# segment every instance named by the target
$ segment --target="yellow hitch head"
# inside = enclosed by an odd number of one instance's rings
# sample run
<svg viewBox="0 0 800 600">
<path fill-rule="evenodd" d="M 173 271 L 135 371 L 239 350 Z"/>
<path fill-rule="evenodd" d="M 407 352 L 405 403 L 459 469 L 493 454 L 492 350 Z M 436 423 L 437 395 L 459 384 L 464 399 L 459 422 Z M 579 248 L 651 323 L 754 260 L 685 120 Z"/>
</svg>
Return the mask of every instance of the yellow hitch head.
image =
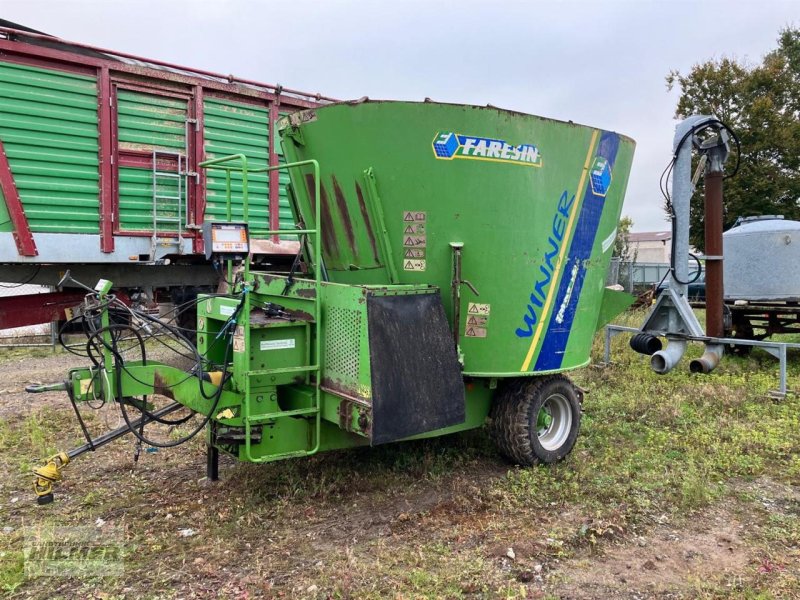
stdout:
<svg viewBox="0 0 800 600">
<path fill-rule="evenodd" d="M 37 496 L 37 502 L 41 505 L 47 504 L 53 502 L 53 489 L 52 484 L 62 478 L 62 469 L 68 464 L 70 459 L 66 453 L 61 452 L 49 458 L 43 465 L 32 470 L 36 478 L 34 481 L 34 489 Z"/>
</svg>

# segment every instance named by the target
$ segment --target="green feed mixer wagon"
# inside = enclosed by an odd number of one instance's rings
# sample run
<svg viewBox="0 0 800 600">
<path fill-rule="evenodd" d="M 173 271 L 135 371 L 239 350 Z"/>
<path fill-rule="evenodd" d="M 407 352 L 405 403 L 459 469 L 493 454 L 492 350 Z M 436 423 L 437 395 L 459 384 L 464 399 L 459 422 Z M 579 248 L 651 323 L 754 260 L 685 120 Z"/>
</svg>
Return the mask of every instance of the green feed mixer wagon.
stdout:
<svg viewBox="0 0 800 600">
<path fill-rule="evenodd" d="M 571 451 L 578 433 L 582 393 L 563 373 L 588 364 L 594 332 L 629 304 L 631 297 L 604 287 L 634 149 L 634 141 L 613 132 L 489 107 L 367 100 L 326 106 L 287 115 L 279 125 L 286 163 L 251 169 L 244 154 L 203 162 L 209 179 L 226 183 L 229 219 L 204 225 L 205 250 L 220 272 L 220 292 L 198 297 L 196 334 L 126 306 L 114 298 L 112 282 L 102 281 L 88 291 L 79 317 L 88 338 L 83 351 L 90 365 L 70 371 L 66 383 L 32 387 L 33 392 L 64 388 L 79 415 L 88 407 L 109 406 L 122 412 L 123 426 L 92 439 L 81 418 L 87 444 L 57 455 L 35 470 L 39 502 L 52 501 L 52 485 L 71 458 L 131 432 L 139 446 L 174 446 L 203 431 L 208 441 L 208 478 L 216 480 L 219 450 L 244 461 L 263 462 L 310 455 L 326 450 L 438 436 L 483 426 L 487 422 L 502 453 L 519 465 L 558 461 Z M 269 231 L 269 235 L 297 237 L 301 249 L 289 272 L 251 263 L 248 230 L 248 183 L 279 170 L 290 185 L 296 228 Z M 186 362 L 182 367 L 152 358 L 154 347 L 171 346 Z"/>
</svg>

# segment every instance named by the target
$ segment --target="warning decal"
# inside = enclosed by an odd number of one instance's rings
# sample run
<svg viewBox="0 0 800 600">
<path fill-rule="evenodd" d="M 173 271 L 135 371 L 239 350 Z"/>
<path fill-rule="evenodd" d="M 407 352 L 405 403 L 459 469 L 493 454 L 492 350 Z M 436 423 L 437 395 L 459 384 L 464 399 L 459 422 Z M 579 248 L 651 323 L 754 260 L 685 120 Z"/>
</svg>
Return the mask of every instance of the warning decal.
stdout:
<svg viewBox="0 0 800 600">
<path fill-rule="evenodd" d="M 490 304 L 486 303 L 468 303 L 466 320 L 465 325 L 465 337 L 486 338 L 488 334 L 488 324 L 490 312 Z"/>
<path fill-rule="evenodd" d="M 490 304 L 486 303 L 487 304 L 469 302 L 467 312 L 469 315 L 473 315 L 490 316 Z"/>
<path fill-rule="evenodd" d="M 467 323 L 468 326 L 485 326 L 488 322 L 488 317 L 482 316 L 473 316 L 468 316 Z"/>
<path fill-rule="evenodd" d="M 403 211 L 403 267 L 405 271 L 425 271 L 426 267 L 426 249 L 427 245 L 426 228 L 426 212 L 422 211 Z"/>
<path fill-rule="evenodd" d="M 404 260 L 404 270 L 409 271 L 425 271 L 426 267 L 426 260 L 414 259 L 416 260 Z"/>
<path fill-rule="evenodd" d="M 426 212 L 422 211 L 404 211 L 403 216 L 404 222 L 411 223 L 415 222 L 420 223 L 424 223 L 426 220 Z"/>
<path fill-rule="evenodd" d="M 414 224 L 406 224 L 404 231 L 404 235 L 408 235 L 425 234 L 425 223 L 416 223 Z"/>
<path fill-rule="evenodd" d="M 403 246 L 406 247 L 426 247 L 426 235 L 404 235 Z"/>
<path fill-rule="evenodd" d="M 488 333 L 487 328 L 484 327 L 472 326 L 467 325 L 465 332 L 466 337 L 486 338 Z"/>
</svg>

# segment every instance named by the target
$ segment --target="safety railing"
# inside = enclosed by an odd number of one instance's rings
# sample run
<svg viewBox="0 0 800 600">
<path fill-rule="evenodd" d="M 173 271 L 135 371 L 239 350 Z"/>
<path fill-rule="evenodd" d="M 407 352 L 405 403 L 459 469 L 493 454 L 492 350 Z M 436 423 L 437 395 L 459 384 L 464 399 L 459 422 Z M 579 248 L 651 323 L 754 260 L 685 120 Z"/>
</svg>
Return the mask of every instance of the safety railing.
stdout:
<svg viewBox="0 0 800 600">
<path fill-rule="evenodd" d="M 269 231 L 263 233 L 268 236 L 289 234 L 312 237 L 313 269 L 315 291 L 314 306 L 314 364 L 307 366 L 305 370 L 316 372 L 314 391 L 314 407 L 309 411 L 315 413 L 315 445 L 304 454 L 314 454 L 319 450 L 321 435 L 321 401 L 320 378 L 321 340 L 319 325 L 321 310 L 321 299 L 322 267 L 320 217 L 321 213 L 320 192 L 320 171 L 318 162 L 312 159 L 283 164 L 252 169 L 248 168 L 248 158 L 243 154 L 234 154 L 204 161 L 199 164 L 199 168 L 221 170 L 225 172 L 226 182 L 226 217 L 229 222 L 233 219 L 232 196 L 232 173 L 240 173 L 242 189 L 242 214 L 244 222 L 249 223 L 249 207 L 248 176 L 252 174 L 312 167 L 314 178 L 314 218 L 313 229 L 308 227 L 287 229 L 273 228 L 271 222 Z M 245 401 L 243 405 L 243 420 L 245 424 L 245 454 L 248 461 L 255 462 L 263 462 L 298 454 L 290 453 L 259 458 L 253 457 L 251 453 L 250 402 L 250 377 L 247 376 L 245 386 Z M 237 319 L 245 321 L 236 325 L 244 325 L 245 347 L 249 353 L 250 346 L 250 326 L 249 317 L 251 309 L 250 296 L 248 289 L 250 282 L 250 261 L 248 257 L 244 262 L 243 285 L 243 305 Z M 283 413 L 275 413 L 276 418 L 296 416 L 296 412 L 288 411 Z M 228 260 L 228 279 L 232 274 L 232 263 Z"/>
</svg>

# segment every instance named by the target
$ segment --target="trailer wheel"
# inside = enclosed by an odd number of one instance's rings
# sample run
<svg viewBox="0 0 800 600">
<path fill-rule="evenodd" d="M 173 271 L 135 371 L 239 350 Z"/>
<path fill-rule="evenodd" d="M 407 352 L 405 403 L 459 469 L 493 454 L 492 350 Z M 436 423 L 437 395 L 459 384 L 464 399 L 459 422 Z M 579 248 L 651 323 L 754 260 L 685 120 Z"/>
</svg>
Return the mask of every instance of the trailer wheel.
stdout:
<svg viewBox="0 0 800 600">
<path fill-rule="evenodd" d="M 501 453 L 517 464 L 527 466 L 539 463 L 553 463 L 564 458 L 572 449 L 577 438 L 581 416 L 580 392 L 563 374 L 542 377 L 527 378 L 511 381 L 498 395 L 493 402 L 491 413 L 491 434 Z"/>
<path fill-rule="evenodd" d="M 737 317 L 733 317 L 732 330 L 731 335 L 733 338 L 748 339 L 754 339 L 754 331 L 750 320 L 745 317 Z M 753 347 L 748 345 L 731 344 L 728 349 L 733 355 L 740 356 L 748 356 L 752 351 Z"/>
</svg>

